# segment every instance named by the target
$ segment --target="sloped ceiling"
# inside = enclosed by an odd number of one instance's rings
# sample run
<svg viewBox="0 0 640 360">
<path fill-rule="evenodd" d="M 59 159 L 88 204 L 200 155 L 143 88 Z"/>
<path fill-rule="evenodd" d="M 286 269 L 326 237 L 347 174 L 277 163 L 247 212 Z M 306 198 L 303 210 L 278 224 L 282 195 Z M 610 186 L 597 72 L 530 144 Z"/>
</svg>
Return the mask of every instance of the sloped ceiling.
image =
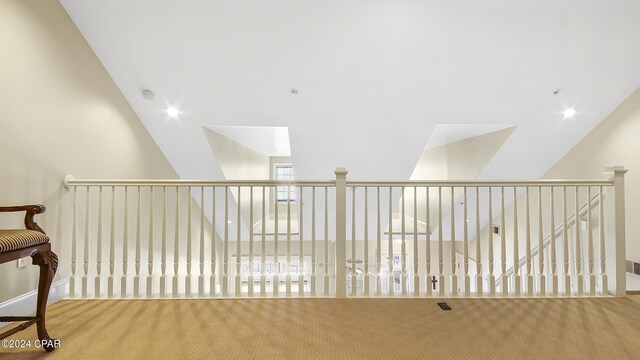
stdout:
<svg viewBox="0 0 640 360">
<path fill-rule="evenodd" d="M 206 128 L 202 128 L 210 145 L 212 151 L 215 155 L 225 179 L 230 180 L 270 180 L 270 157 L 266 154 L 251 148 L 224 135 L 216 131 Z"/>
<path fill-rule="evenodd" d="M 517 125 L 516 129 L 478 176 L 482 178 L 538 178 L 640 85 L 640 48 L 636 43 L 640 28 L 640 2 L 630 0 L 594 1 L 412 1 L 384 0 L 368 2 L 349 0 L 303 1 L 293 0 L 259 1 L 190 1 L 60 0 L 71 17 L 179 175 L 184 178 L 224 178 L 201 126 L 288 126 L 296 175 L 301 179 L 331 179 L 335 167 L 347 167 L 351 179 L 408 179 L 436 124 L 478 124 Z M 171 104 L 182 111 L 178 119 L 168 119 L 164 111 Z M 578 113 L 573 119 L 563 119 L 560 112 L 574 105 Z M 157 94 L 153 102 L 142 99 L 141 89 L 149 88 Z"/>
<path fill-rule="evenodd" d="M 489 133 L 511 127 L 510 125 L 506 124 L 436 124 L 430 136 L 425 149 L 429 149 L 454 142 L 464 139 Z"/>
<path fill-rule="evenodd" d="M 284 127 L 250 126 L 210 126 L 205 129 L 205 133 L 209 129 L 214 131 L 245 146 L 269 156 L 286 157 L 290 157 L 291 153 L 288 129 Z"/>
<path fill-rule="evenodd" d="M 224 133 L 234 136 L 235 140 L 221 133 L 217 130 L 202 128 L 205 134 L 213 152 L 224 175 L 226 180 L 271 180 L 271 155 L 251 148 L 248 144 L 255 144 L 253 134 L 259 134 L 265 136 L 279 134 L 272 139 L 288 142 L 288 139 L 283 138 L 284 129 L 267 128 L 249 129 L 223 128 Z M 275 232 L 275 222 L 274 199 L 272 191 L 268 191 L 263 195 L 257 187 L 253 193 L 246 187 L 239 189 L 231 186 L 230 191 L 236 204 L 240 203 L 242 221 L 244 225 L 243 230 L 248 230 L 247 224 L 252 224 L 254 235 L 262 232 L 262 221 L 265 220 L 265 232 L 271 234 Z M 291 215 L 291 232 L 298 233 L 298 216 L 297 203 L 288 204 L 289 208 L 281 204 L 282 210 L 278 216 L 279 232 L 285 233 L 287 229 L 287 220 Z M 276 149 L 267 140 L 258 142 L 263 150 Z M 263 200 L 266 204 L 264 218 L 262 212 Z M 239 202 L 238 190 L 243 192 Z M 244 130 L 243 134 L 238 134 L 236 130 Z M 237 140 L 245 140 L 246 144 L 241 143 Z M 253 208 L 253 217 L 249 216 Z"/>
<path fill-rule="evenodd" d="M 424 150 L 409 180 L 475 180 L 486 165 L 514 131 L 515 127 L 508 128 L 459 140 Z M 426 229 L 426 195 L 424 189 L 416 189 L 418 232 L 423 234 Z M 433 225 L 438 223 L 438 193 L 435 188 L 430 191 L 430 209 L 431 219 L 431 231 L 437 227 Z M 444 217 L 448 217 L 451 209 L 450 202 L 451 191 L 443 187 L 442 192 L 443 203 L 441 204 L 443 220 L 446 224 Z M 413 207 L 409 206 L 405 212 L 405 229 L 408 233 L 413 232 Z M 401 233 L 401 217 L 397 210 L 392 223 L 394 233 Z M 414 191 L 406 191 L 404 195 L 406 203 L 413 204 L 414 200 Z M 444 238 L 450 239 L 450 228 L 444 226 L 443 231 Z M 456 211 L 458 222 L 466 221 L 461 211 Z M 462 195 L 462 189 L 458 189 L 453 193 L 456 199 Z M 467 134 L 475 133 L 478 128 L 462 130 Z M 472 208 L 476 205 L 471 198 L 467 204 Z M 473 228 L 475 224 L 475 219 L 470 219 L 469 226 Z M 487 224 L 481 224 L 483 228 Z"/>
</svg>

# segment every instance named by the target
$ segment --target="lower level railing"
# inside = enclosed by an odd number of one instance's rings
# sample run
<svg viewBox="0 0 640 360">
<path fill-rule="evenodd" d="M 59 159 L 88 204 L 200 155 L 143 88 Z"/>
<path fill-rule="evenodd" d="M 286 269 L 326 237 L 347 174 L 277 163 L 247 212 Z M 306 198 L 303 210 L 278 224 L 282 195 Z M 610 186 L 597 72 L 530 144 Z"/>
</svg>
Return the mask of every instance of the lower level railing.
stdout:
<svg viewBox="0 0 640 360">
<path fill-rule="evenodd" d="M 478 181 L 347 181 L 345 169 L 337 169 L 334 181 L 81 180 L 68 177 L 65 181 L 73 199 L 72 239 L 67 264 L 71 269 L 70 296 L 74 298 L 286 297 L 434 296 L 438 297 L 624 295 L 624 169 L 612 167 L 610 180 Z"/>
</svg>

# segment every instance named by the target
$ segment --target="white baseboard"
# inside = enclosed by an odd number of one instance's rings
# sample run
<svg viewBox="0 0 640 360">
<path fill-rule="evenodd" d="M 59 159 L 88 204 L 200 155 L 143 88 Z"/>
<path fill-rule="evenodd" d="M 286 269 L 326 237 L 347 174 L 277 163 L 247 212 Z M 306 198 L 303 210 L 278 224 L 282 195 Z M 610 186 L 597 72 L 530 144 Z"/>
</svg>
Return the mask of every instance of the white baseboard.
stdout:
<svg viewBox="0 0 640 360">
<path fill-rule="evenodd" d="M 626 290 L 632 291 L 636 291 L 640 290 L 640 275 L 636 275 L 628 272 L 626 274 Z"/>
<path fill-rule="evenodd" d="M 35 315 L 37 298 L 37 290 L 33 290 L 24 294 L 4 302 L 0 303 L 0 316 L 31 316 Z M 65 278 L 52 283 L 49 294 L 47 305 L 51 305 L 67 297 L 68 297 L 69 287 L 69 278 Z M 12 324 L 10 323 L 0 322 L 0 328 Z"/>
</svg>

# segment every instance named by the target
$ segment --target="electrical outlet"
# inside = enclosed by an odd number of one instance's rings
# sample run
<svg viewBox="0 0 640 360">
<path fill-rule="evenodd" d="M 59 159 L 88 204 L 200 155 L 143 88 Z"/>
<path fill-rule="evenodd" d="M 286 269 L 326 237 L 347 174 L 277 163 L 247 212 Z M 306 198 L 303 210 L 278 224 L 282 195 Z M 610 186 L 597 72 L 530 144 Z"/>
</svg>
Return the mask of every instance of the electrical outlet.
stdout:
<svg viewBox="0 0 640 360">
<path fill-rule="evenodd" d="M 20 268 L 25 267 L 27 264 L 27 258 L 21 258 L 17 260 L 17 267 Z"/>
</svg>

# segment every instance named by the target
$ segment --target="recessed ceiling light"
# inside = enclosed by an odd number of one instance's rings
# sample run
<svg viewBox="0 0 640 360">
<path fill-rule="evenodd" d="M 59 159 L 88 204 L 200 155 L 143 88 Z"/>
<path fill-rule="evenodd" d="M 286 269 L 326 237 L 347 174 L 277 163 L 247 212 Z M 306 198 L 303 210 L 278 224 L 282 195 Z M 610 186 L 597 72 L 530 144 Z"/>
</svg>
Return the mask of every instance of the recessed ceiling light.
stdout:
<svg viewBox="0 0 640 360">
<path fill-rule="evenodd" d="M 228 220 L 227 223 L 230 224 L 233 222 L 230 220 Z"/>
<path fill-rule="evenodd" d="M 177 108 L 173 107 L 168 107 L 166 111 L 166 112 L 169 117 L 174 117 L 174 118 L 178 116 L 179 115 L 179 111 Z"/>
<path fill-rule="evenodd" d="M 143 90 L 142 91 L 142 95 L 144 99 L 151 101 L 154 99 L 154 94 L 151 90 L 145 89 Z"/>
<path fill-rule="evenodd" d="M 570 109 L 566 109 L 563 113 L 564 119 L 573 117 L 576 113 L 576 110 L 573 108 L 568 108 Z"/>
</svg>

